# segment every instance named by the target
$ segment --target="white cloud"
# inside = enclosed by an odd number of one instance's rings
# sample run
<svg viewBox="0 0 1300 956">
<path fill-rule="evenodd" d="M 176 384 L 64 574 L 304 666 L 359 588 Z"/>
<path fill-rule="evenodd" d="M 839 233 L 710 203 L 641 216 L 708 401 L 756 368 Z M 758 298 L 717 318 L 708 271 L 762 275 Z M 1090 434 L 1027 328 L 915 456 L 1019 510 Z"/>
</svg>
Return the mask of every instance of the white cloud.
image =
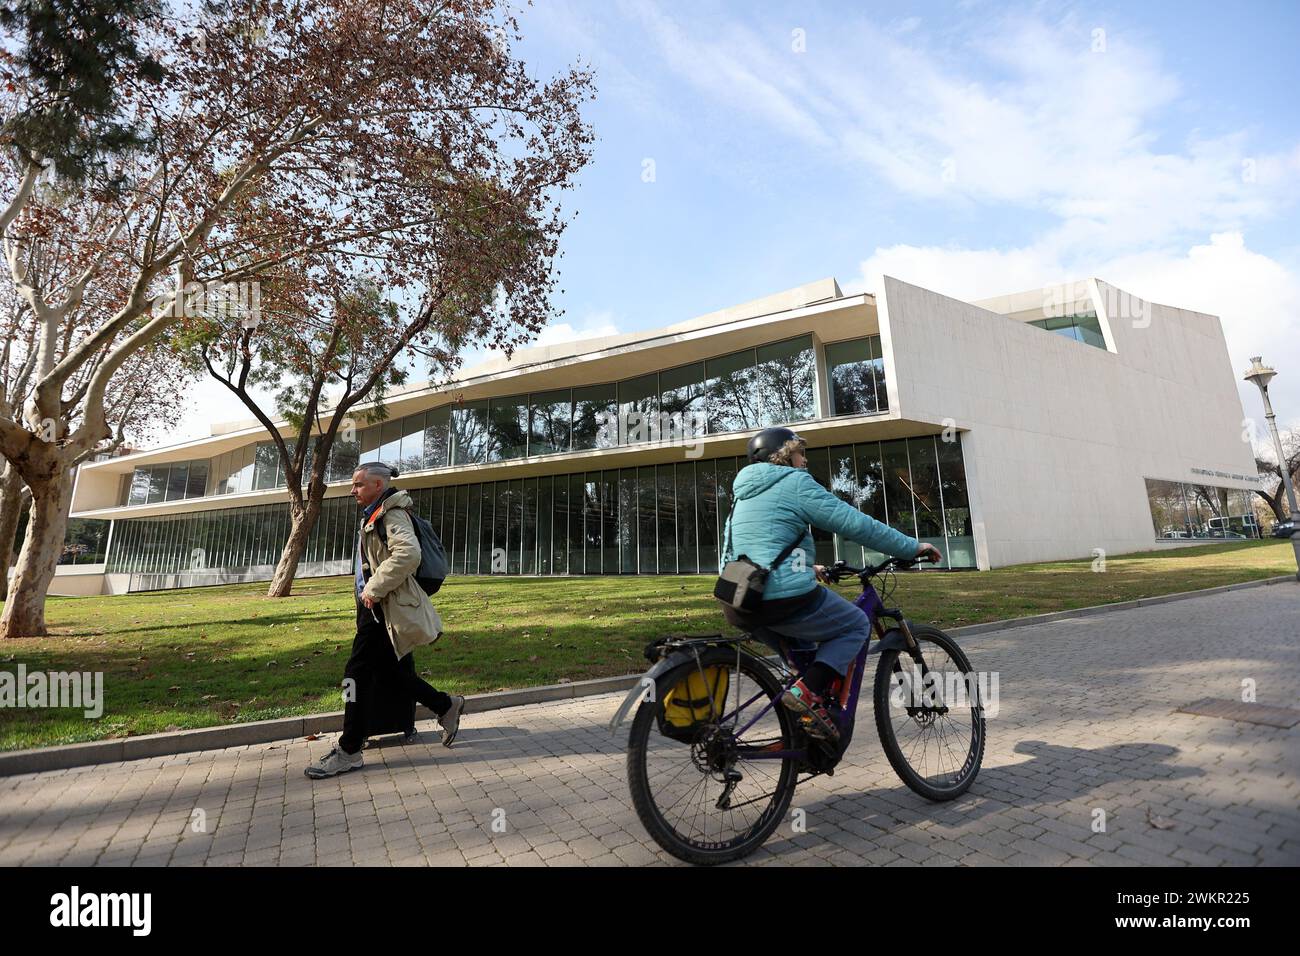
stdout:
<svg viewBox="0 0 1300 956">
<path fill-rule="evenodd" d="M 785 46 L 740 24 L 681 23 L 646 0 L 629 7 L 656 42 L 665 65 L 697 90 L 702 101 L 733 109 L 848 165 L 864 168 L 904 196 L 962 206 L 1003 204 L 1059 219 L 1050 239 L 1058 249 L 1115 254 L 1230 229 L 1273 214 L 1300 195 L 1300 143 L 1272 153 L 1255 148 L 1244 131 L 1206 132 L 1196 129 L 1162 138 L 1156 123 L 1179 102 L 1180 81 L 1161 64 L 1156 42 L 1115 29 L 1106 34 L 1104 52 L 1094 52 L 1092 26 L 1069 17 L 1054 23 L 1009 14 L 984 17 L 959 32 L 957 44 L 934 50 L 918 32 L 861 20 L 808 26 L 809 54 L 794 61 Z"/>
<path fill-rule="evenodd" d="M 567 322 L 551 323 L 544 327 L 533 344 L 535 346 L 547 346 L 582 340 L 620 334 L 619 330 L 613 319 L 613 313 L 609 311 L 601 311 L 588 314 L 576 326 Z"/>
</svg>

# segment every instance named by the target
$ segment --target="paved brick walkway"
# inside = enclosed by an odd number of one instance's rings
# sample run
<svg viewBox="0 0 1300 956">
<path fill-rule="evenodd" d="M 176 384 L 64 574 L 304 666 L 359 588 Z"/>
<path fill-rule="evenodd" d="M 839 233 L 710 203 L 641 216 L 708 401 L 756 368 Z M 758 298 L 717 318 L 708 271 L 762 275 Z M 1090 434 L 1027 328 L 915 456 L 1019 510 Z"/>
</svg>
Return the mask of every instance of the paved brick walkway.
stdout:
<svg viewBox="0 0 1300 956">
<path fill-rule="evenodd" d="M 1300 732 L 1174 712 L 1179 706 L 1207 697 L 1239 701 L 1243 679 L 1255 680 L 1259 703 L 1300 707 L 1300 587 L 1281 585 L 971 637 L 963 641 L 977 669 L 1001 672 L 1000 714 L 990 721 L 985 766 L 968 797 L 948 805 L 929 805 L 902 786 L 885 762 L 868 716 L 838 773 L 800 788 L 793 806 L 806 811 L 807 833 L 784 825 L 749 862 L 756 864 L 1035 864 L 1062 865 L 1205 864 L 1300 864 Z M 613 865 L 673 862 L 650 842 L 629 806 L 622 740 L 603 729 L 618 699 L 607 696 L 468 716 L 453 750 L 443 749 L 430 729 L 427 744 L 369 749 L 364 771 L 313 784 L 301 769 L 329 743 L 295 741 L 0 779 L 0 864 L 194 865 L 407 864 Z M 1106 812 L 1106 832 L 1091 829 L 1098 808 Z"/>
</svg>

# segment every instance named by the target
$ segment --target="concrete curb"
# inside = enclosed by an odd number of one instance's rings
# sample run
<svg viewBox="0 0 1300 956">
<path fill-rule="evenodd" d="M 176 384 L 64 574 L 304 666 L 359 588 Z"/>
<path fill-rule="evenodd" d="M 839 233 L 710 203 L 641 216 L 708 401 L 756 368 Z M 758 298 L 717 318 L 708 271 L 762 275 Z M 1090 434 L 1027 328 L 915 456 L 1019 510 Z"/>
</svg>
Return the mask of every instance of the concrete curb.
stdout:
<svg viewBox="0 0 1300 956">
<path fill-rule="evenodd" d="M 326 713 L 58 746 L 0 753 L 0 776 L 19 775 L 239 746 L 247 746 L 339 731 L 342 727 L 342 711 Z M 1198 590 L 952 628 L 947 632 L 960 637 L 1037 625 L 1222 593 L 1295 581 L 1294 576 L 1287 575 Z M 472 714 L 518 706 L 618 692 L 633 687 L 641 675 L 635 674 L 467 696 L 466 714 Z M 434 715 L 422 707 L 417 707 L 416 720 L 430 720 Z"/>
</svg>

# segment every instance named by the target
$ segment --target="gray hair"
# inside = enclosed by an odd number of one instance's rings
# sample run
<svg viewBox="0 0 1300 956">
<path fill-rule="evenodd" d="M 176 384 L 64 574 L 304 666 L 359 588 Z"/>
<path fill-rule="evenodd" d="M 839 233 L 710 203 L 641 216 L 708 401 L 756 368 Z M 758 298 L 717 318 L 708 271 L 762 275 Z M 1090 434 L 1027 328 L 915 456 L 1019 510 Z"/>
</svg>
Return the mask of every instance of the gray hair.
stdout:
<svg viewBox="0 0 1300 956">
<path fill-rule="evenodd" d="M 386 489 L 393 479 L 398 477 L 398 469 L 381 462 L 362 462 L 354 470 L 363 472 L 369 477 L 382 479 L 383 485 Z"/>
</svg>

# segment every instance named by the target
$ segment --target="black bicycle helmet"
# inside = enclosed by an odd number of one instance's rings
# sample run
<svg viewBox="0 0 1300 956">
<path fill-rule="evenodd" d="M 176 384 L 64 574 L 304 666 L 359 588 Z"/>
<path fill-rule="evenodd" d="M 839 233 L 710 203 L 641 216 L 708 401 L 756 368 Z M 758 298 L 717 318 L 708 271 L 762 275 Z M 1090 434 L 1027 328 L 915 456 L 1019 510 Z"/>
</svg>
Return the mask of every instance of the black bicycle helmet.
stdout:
<svg viewBox="0 0 1300 956">
<path fill-rule="evenodd" d="M 747 448 L 748 458 L 751 463 L 767 462 L 771 456 L 777 452 L 789 441 L 793 440 L 803 442 L 804 440 L 792 430 L 784 427 L 773 427 L 760 430 L 749 442 Z"/>
</svg>

